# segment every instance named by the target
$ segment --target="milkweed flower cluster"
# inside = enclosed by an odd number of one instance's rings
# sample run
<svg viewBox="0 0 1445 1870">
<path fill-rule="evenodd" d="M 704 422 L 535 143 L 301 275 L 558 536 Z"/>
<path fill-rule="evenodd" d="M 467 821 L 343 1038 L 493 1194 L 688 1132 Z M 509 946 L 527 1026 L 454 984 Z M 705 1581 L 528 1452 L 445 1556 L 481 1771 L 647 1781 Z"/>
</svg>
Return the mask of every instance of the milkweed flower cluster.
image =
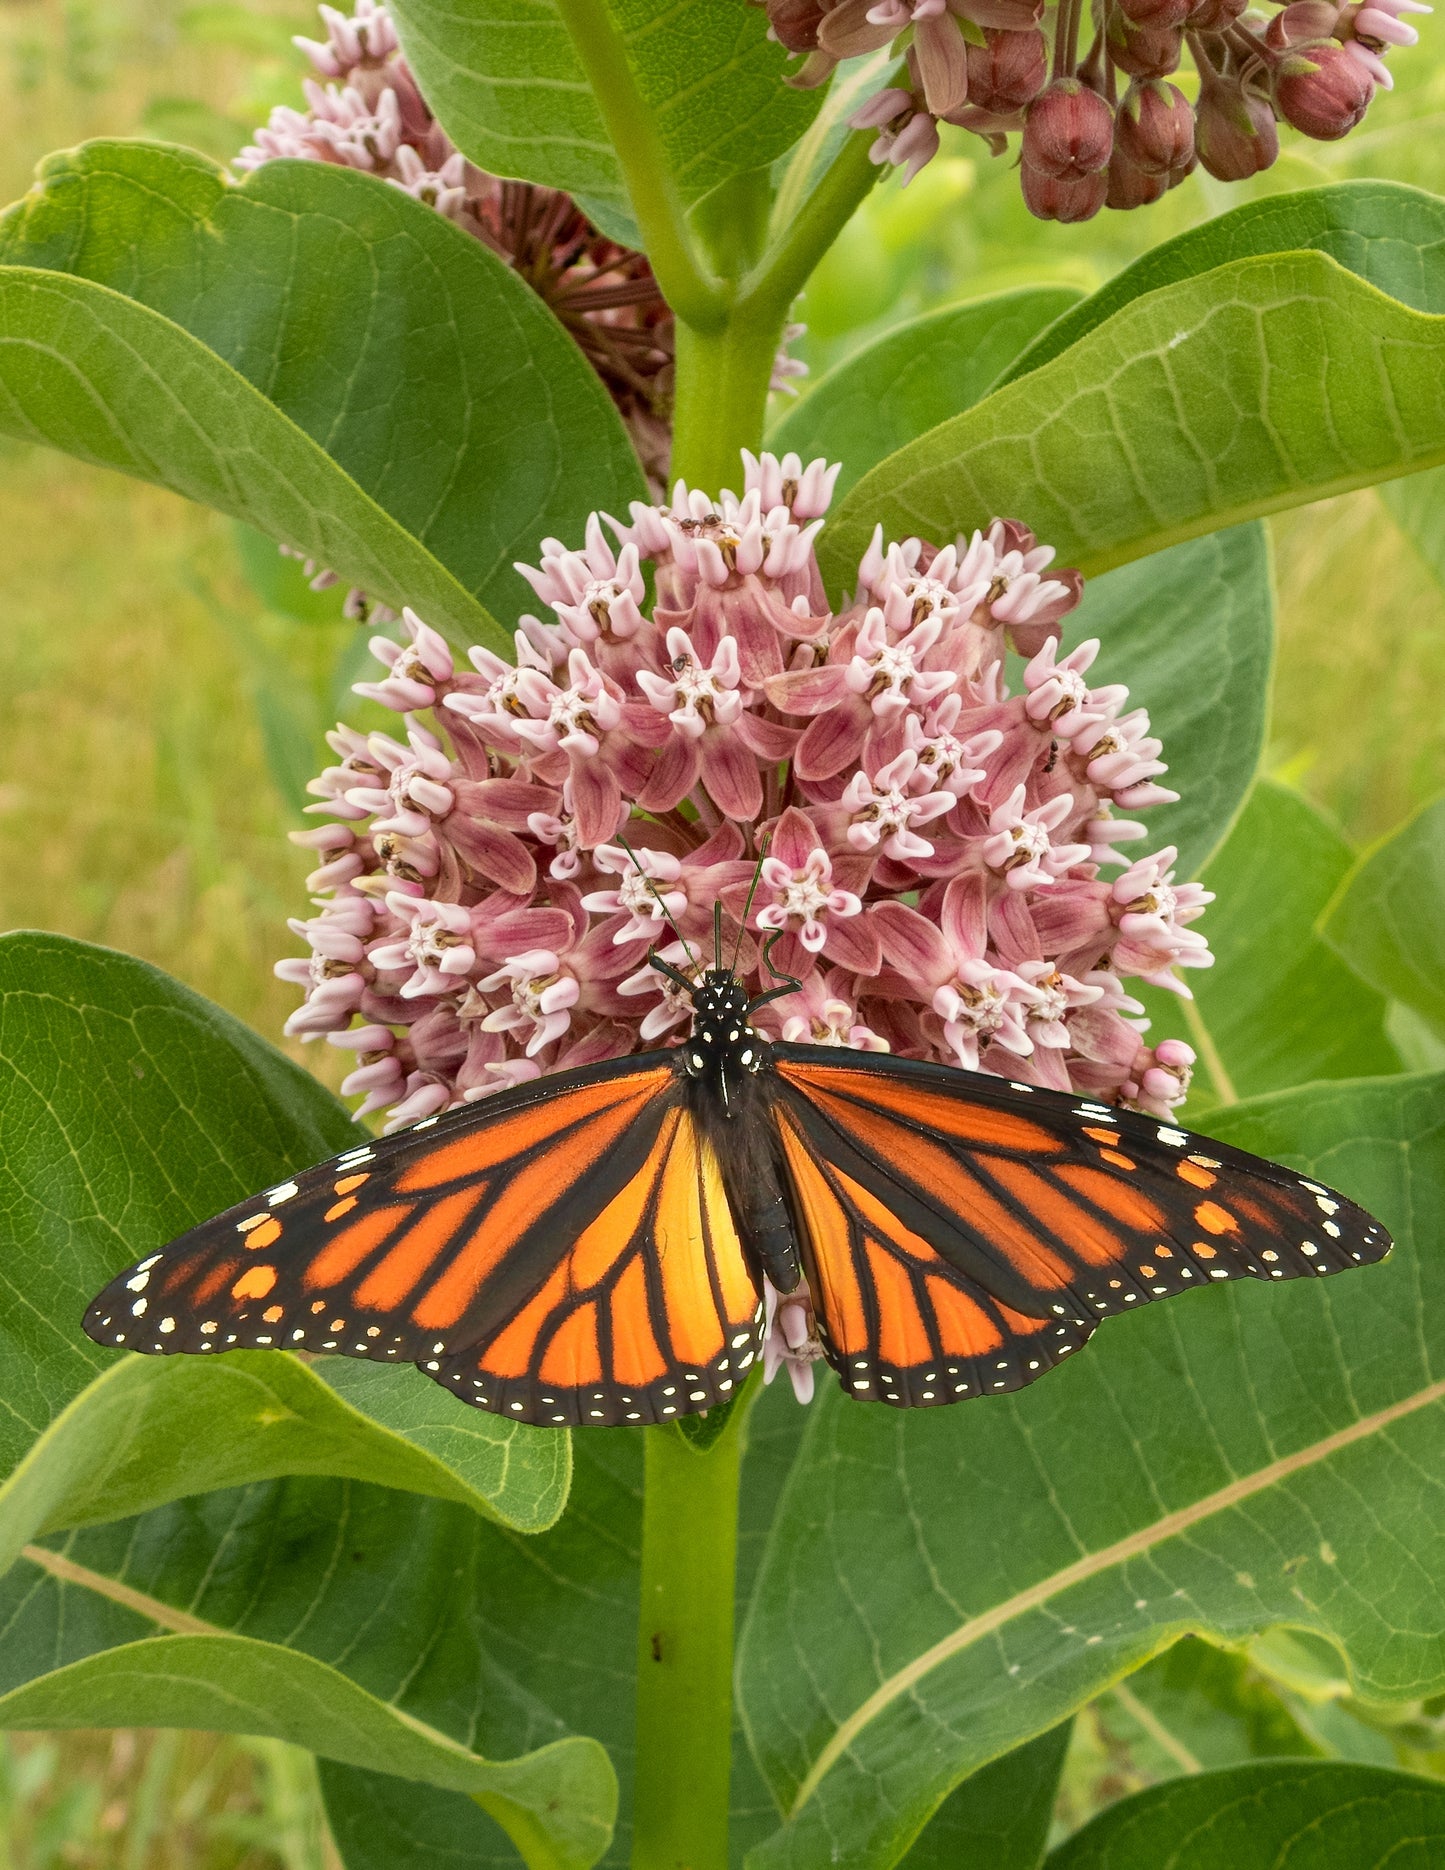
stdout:
<svg viewBox="0 0 1445 1870">
<path fill-rule="evenodd" d="M 1093 8 L 1093 41 L 1080 39 L 1084 10 L 1077 0 L 1062 0 L 1045 22 L 1045 0 L 752 0 L 768 10 L 773 37 L 806 60 L 790 82 L 808 87 L 826 81 L 839 61 L 890 46 L 906 53 L 904 71 L 853 115 L 853 126 L 876 131 L 873 159 L 899 167 L 906 183 L 938 152 L 940 122 L 978 133 L 998 155 L 1017 131 L 1021 193 L 1036 217 L 1071 222 L 1089 219 L 1103 207 L 1130 209 L 1153 203 L 1200 164 L 1221 181 L 1245 180 L 1276 161 L 1280 120 L 1315 140 L 1338 140 L 1361 122 L 1377 88 L 1393 86 L 1383 55 L 1419 39 L 1405 15 L 1431 12 L 1420 0 L 1291 0 L 1269 13 L 1248 9 L 1248 0 L 1106 0 Z M 1187 50 L 1199 77 L 1194 103 L 1171 80 Z"/>
<path fill-rule="evenodd" d="M 310 952 L 276 969 L 306 992 L 286 1031 L 358 1054 L 343 1089 L 396 1128 L 545 1073 L 679 1041 L 686 1033 L 686 997 L 648 963 L 651 948 L 688 976 L 709 958 L 717 902 L 742 975 L 757 992 L 776 983 L 769 966 L 800 984 L 758 1015 L 771 1037 L 932 1059 L 1167 1114 L 1184 1096 L 1194 1055 L 1178 1042 L 1149 1046 L 1131 977 L 1185 991 L 1176 971 L 1211 961 L 1195 922 L 1209 895 L 1173 878 L 1174 850 L 1127 855 L 1144 830 L 1131 814 L 1168 799 L 1158 740 L 1122 685 L 1093 683 L 1097 641 L 1060 652 L 1060 622 L 1078 601 L 1082 581 L 1012 519 L 941 547 L 874 534 L 847 602 L 831 612 L 813 550 L 838 470 L 748 454 L 742 496 L 677 488 L 670 505 L 633 504 L 627 524 L 593 515 L 580 548 L 544 539 L 539 566 L 520 566 L 542 613 L 521 616 L 512 662 L 480 647 L 465 662 L 413 611 L 403 613 L 404 641 L 375 637 L 379 677 L 357 691 L 398 714 L 396 733 L 334 730 L 335 762 L 311 786 L 318 826 L 293 835 L 315 855 L 314 913 L 291 924 Z M 1028 659 L 1016 693 L 1004 681 L 1008 643 Z"/>
</svg>

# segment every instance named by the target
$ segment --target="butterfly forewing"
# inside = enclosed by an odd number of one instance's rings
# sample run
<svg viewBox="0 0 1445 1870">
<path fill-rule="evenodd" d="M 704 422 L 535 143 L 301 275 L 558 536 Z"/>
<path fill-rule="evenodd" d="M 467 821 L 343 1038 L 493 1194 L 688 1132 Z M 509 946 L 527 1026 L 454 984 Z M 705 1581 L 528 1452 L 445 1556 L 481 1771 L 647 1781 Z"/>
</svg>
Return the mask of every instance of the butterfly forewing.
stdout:
<svg viewBox="0 0 1445 1870">
<path fill-rule="evenodd" d="M 779 1047 L 777 1115 L 784 1159 L 803 1233 L 803 1254 L 829 1358 L 850 1393 L 904 1405 L 943 1403 L 1030 1383 L 1087 1338 L 1101 1317 L 1194 1287 L 1241 1276 L 1280 1279 L 1339 1271 L 1384 1257 L 1390 1237 L 1368 1214 L 1323 1184 L 1165 1123 L 1070 1096 L 922 1063 L 814 1048 Z"/>
<path fill-rule="evenodd" d="M 353 1149 L 207 1222 L 118 1276 L 89 1307 L 84 1326 L 98 1342 L 155 1353 L 277 1347 L 415 1363 L 469 1401 L 521 1420 L 634 1420 L 678 1412 L 684 1382 L 694 1410 L 726 1395 L 756 1354 L 760 1305 L 727 1212 L 715 1160 L 699 1146 L 673 1061 L 652 1055 L 536 1082 L 473 1109 Z"/>
</svg>

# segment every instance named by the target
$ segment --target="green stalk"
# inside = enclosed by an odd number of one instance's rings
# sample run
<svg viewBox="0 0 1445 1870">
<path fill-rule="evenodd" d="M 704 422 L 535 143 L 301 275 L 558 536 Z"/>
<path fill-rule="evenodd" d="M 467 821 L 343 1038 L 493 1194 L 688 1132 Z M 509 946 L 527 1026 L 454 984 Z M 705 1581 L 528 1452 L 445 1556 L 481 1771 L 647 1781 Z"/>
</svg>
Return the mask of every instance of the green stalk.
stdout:
<svg viewBox="0 0 1445 1870">
<path fill-rule="evenodd" d="M 727 1870 L 729 1793 L 733 1712 L 732 1679 L 739 1477 L 754 1384 L 738 1397 L 720 1437 L 705 1449 L 690 1442 L 674 1424 L 645 1430 L 645 1481 L 637 1681 L 637 1739 L 632 1870 Z"/>
<path fill-rule="evenodd" d="M 782 311 L 739 307 L 726 325 L 717 332 L 701 331 L 679 319 L 676 326 L 677 361 L 670 477 L 715 494 L 722 487 L 742 488 L 741 448 L 759 449 L 762 440 L 769 382 L 786 315 L 786 305 Z"/>
<path fill-rule="evenodd" d="M 557 0 L 557 9 L 567 27 L 621 166 L 644 248 L 663 293 L 679 319 L 714 328 L 727 316 L 728 289 L 706 272 L 699 257 L 654 116 L 643 99 L 622 38 L 606 0 Z"/>
</svg>

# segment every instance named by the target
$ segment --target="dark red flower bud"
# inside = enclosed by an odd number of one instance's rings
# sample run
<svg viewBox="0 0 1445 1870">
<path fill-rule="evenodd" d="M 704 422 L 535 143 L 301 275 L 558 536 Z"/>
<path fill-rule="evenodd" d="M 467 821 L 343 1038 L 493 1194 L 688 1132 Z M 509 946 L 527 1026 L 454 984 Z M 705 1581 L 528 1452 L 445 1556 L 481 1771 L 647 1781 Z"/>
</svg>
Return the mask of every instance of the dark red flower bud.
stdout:
<svg viewBox="0 0 1445 1870">
<path fill-rule="evenodd" d="M 1186 20 L 1188 30 L 1208 34 L 1221 34 L 1239 18 L 1246 9 L 1249 0 L 1200 0 Z"/>
<path fill-rule="evenodd" d="M 1102 172 L 1108 164 L 1113 138 L 1113 114 L 1108 104 L 1074 77 L 1055 80 L 1029 107 L 1021 148 L 1021 162 L 1040 176 L 1073 181 Z M 1090 218 L 1043 214 L 1040 218 Z M 1100 189 L 1099 206 L 1104 199 Z"/>
<path fill-rule="evenodd" d="M 1237 81 L 1212 73 L 1201 73 L 1201 95 L 1196 106 L 1195 145 L 1200 163 L 1212 175 L 1223 181 L 1242 181 L 1270 167 L 1279 155 L 1278 133 L 1272 105 L 1257 93 L 1244 91 Z"/>
<path fill-rule="evenodd" d="M 1374 83 L 1361 64 L 1341 45 L 1325 42 L 1286 54 L 1276 68 L 1274 92 L 1279 112 L 1295 129 L 1317 140 L 1337 140 L 1348 134 L 1363 118 L 1374 94 Z"/>
<path fill-rule="evenodd" d="M 1178 27 L 1135 26 L 1116 13 L 1111 17 L 1107 44 L 1109 57 L 1120 70 L 1137 79 L 1165 77 L 1178 68 L 1182 56 L 1184 41 L 1183 29 Z"/>
<path fill-rule="evenodd" d="M 1174 85 L 1155 78 L 1131 85 L 1120 104 L 1115 127 L 1115 156 L 1121 156 L 1134 167 L 1147 173 L 1162 174 L 1188 166 L 1194 157 L 1194 113 L 1184 94 Z"/>
<path fill-rule="evenodd" d="M 1068 223 L 1082 222 L 1093 218 L 1105 204 L 1109 183 L 1107 168 L 1077 178 L 1067 178 L 1043 174 L 1023 161 L 1019 170 L 1023 197 L 1030 212 L 1037 218 Z"/>
<path fill-rule="evenodd" d="M 968 101 L 974 108 L 998 115 L 1009 115 L 1030 104 L 1044 87 L 1048 74 L 1048 49 L 1044 34 L 1036 29 L 1022 32 L 985 30 L 985 45 L 968 44 Z"/>
<path fill-rule="evenodd" d="M 772 36 L 791 53 L 815 50 L 818 45 L 818 28 L 831 7 L 831 0 L 752 0 L 753 4 L 764 4 L 768 12 Z"/>
<path fill-rule="evenodd" d="M 1132 25 L 1159 29 L 1182 26 L 1190 12 L 1194 0 L 1116 0 L 1117 9 Z"/>
<path fill-rule="evenodd" d="M 1109 166 L 1106 206 L 1112 210 L 1130 210 L 1152 204 L 1169 191 L 1170 177 L 1167 171 L 1149 170 L 1139 167 L 1116 142 Z"/>
<path fill-rule="evenodd" d="M 1271 20 L 1265 34 L 1266 43 L 1278 51 L 1310 42 L 1329 39 L 1338 24 L 1340 9 L 1328 0 L 1294 0 Z"/>
</svg>

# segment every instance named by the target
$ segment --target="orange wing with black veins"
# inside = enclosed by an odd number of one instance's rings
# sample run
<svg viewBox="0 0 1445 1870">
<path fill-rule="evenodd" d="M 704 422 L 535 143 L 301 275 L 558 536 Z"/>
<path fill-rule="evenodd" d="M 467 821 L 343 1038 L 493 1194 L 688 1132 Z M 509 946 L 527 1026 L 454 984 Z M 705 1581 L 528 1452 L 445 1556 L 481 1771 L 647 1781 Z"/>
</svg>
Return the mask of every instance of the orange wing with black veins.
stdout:
<svg viewBox="0 0 1445 1870">
<path fill-rule="evenodd" d="M 821 1048 L 778 1046 L 774 1057 L 782 1089 L 774 1107 L 825 1349 L 849 1394 L 907 1406 L 929 1406 L 1022 1387 L 1084 1343 L 1102 1317 L 1214 1281 L 1328 1274 L 1381 1259 L 1392 1244 L 1383 1227 L 1349 1199 L 1307 1177 L 1156 1120 L 1066 1095 L 926 1063 Z"/>
<path fill-rule="evenodd" d="M 757 1354 L 761 1309 L 710 1150 L 697 1137 L 671 1055 L 620 1060 L 524 1085 L 474 1107 L 356 1147 L 202 1225 L 118 1275 L 88 1308 L 84 1329 L 100 1343 L 154 1354 L 268 1347 L 413 1363 L 473 1405 L 531 1422 L 650 1421 L 723 1401 Z"/>
</svg>

